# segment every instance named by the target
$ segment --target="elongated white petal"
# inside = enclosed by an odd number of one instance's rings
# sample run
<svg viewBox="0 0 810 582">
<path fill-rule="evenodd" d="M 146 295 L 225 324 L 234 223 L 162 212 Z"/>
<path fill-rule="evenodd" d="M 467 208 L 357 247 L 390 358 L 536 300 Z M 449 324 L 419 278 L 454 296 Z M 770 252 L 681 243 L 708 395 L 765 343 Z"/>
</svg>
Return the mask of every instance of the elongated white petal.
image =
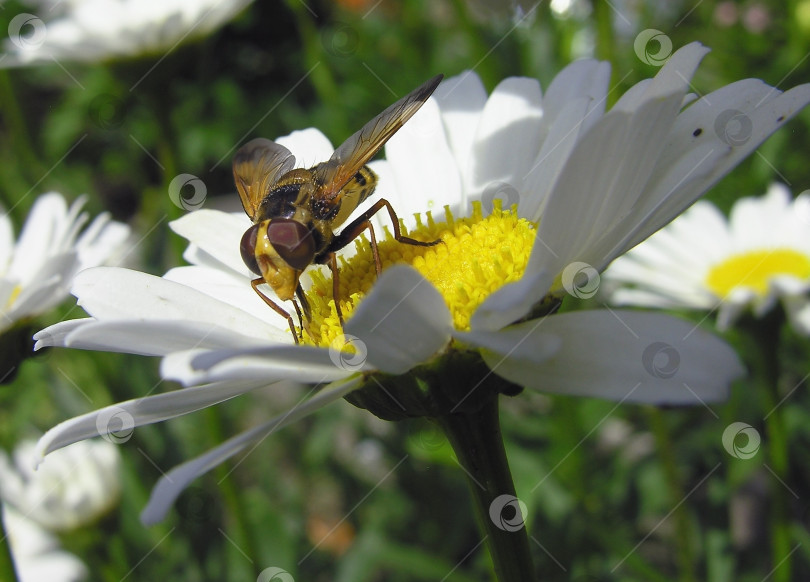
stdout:
<svg viewBox="0 0 810 582">
<path fill-rule="evenodd" d="M 367 350 L 367 362 L 376 368 L 388 373 L 401 374 L 436 355 L 449 342 L 452 323 L 450 312 L 438 291 L 414 269 L 408 266 L 396 265 L 385 271 L 345 326 L 347 336 L 355 336 L 363 342 L 362 346 Z"/>
<path fill-rule="evenodd" d="M 188 213 L 168 225 L 172 230 L 218 261 L 221 267 L 232 270 L 237 274 L 246 278 L 251 276 L 241 257 L 239 246 L 243 234 L 251 226 L 251 222 L 246 215 L 242 216 L 215 210 L 202 209 Z"/>
<path fill-rule="evenodd" d="M 184 322 L 180 326 L 176 321 L 164 320 L 135 321 L 131 320 L 107 320 L 89 322 L 70 333 L 64 342 L 65 347 L 89 350 L 99 350 L 153 356 L 163 356 L 175 351 L 197 348 L 215 349 L 240 347 L 245 348 L 259 345 L 265 342 L 210 323 L 202 322 Z"/>
<path fill-rule="evenodd" d="M 131 270 L 111 267 L 98 267 L 83 271 L 75 277 L 72 291 L 79 299 L 79 304 L 90 314 L 99 319 L 159 319 L 180 321 L 184 320 L 221 326 L 239 333 L 283 343 L 291 342 L 291 336 L 240 309 L 219 301 L 199 291 L 162 278 Z"/>
<path fill-rule="evenodd" d="M 196 350 L 185 354 L 177 353 L 166 359 L 162 371 L 165 377 L 178 380 L 186 384 L 232 380 L 264 380 L 268 383 L 284 379 L 289 379 L 309 383 L 320 384 L 337 380 L 360 370 L 367 370 L 367 367 L 347 365 L 339 350 L 318 348 L 310 346 L 280 346 L 270 347 L 266 346 L 242 349 Z"/>
<path fill-rule="evenodd" d="M 698 404 L 723 400 L 727 396 L 730 383 L 743 374 L 743 368 L 735 353 L 725 342 L 695 327 L 692 323 L 662 314 L 619 310 L 615 311 L 598 310 L 566 313 L 550 316 L 541 326 L 529 321 L 510 328 L 510 337 L 522 343 L 521 353 L 526 354 L 525 344 L 544 340 L 544 334 L 556 335 L 562 340 L 559 350 L 550 357 L 544 352 L 534 361 L 525 357 L 510 359 L 508 349 L 497 352 L 483 350 L 484 359 L 494 372 L 517 384 L 547 392 L 604 398 L 617 401 L 662 404 Z"/>
<path fill-rule="evenodd" d="M 163 275 L 164 279 L 176 282 L 191 288 L 202 291 L 207 295 L 222 302 L 244 311 L 282 331 L 287 336 L 289 327 L 286 319 L 277 313 L 265 303 L 253 289 L 249 281 L 257 276 L 246 277 L 232 274 L 227 271 L 198 266 L 184 266 L 171 269 Z M 272 298 L 272 291 L 267 287 L 263 287 L 266 293 Z"/>
<path fill-rule="evenodd" d="M 149 502 L 141 514 L 141 521 L 147 526 L 162 520 L 177 497 L 191 482 L 211 469 L 237 454 L 258 443 L 276 431 L 299 420 L 347 394 L 359 386 L 360 379 L 356 378 L 328 386 L 323 389 L 307 400 L 301 402 L 286 412 L 227 441 L 203 455 L 178 466 L 161 478 L 152 491 Z"/>
<path fill-rule="evenodd" d="M 472 185 L 474 192 L 479 194 L 494 183 L 506 183 L 521 191 L 524 177 L 532 166 L 541 145 L 542 96 L 539 84 L 535 79 L 523 78 L 508 78 L 500 83 L 492 93 L 481 114 L 476 136 L 476 145 L 473 150 L 473 162 L 475 166 Z"/>
<path fill-rule="evenodd" d="M 35 351 L 46 347 L 65 346 L 65 339 L 73 331 L 82 326 L 97 321 L 92 318 L 82 318 L 80 319 L 64 321 L 48 327 L 34 334 L 33 339 L 36 341 L 34 349 Z"/>
<path fill-rule="evenodd" d="M 229 382 L 181 389 L 170 392 L 122 402 L 64 421 L 46 432 L 38 441 L 36 452 L 39 459 L 53 451 L 84 439 L 111 434 L 112 439 L 120 441 L 127 440 L 129 432 L 136 427 L 163 421 L 190 413 L 224 401 L 268 384 L 268 382 Z"/>
<path fill-rule="evenodd" d="M 487 101 L 487 94 L 483 84 L 477 74 L 473 71 L 465 71 L 458 75 L 444 80 L 435 91 L 434 96 L 439 105 L 443 124 L 447 137 L 448 143 L 457 162 L 463 180 L 471 177 L 471 155 L 472 147 L 482 111 Z"/>
<path fill-rule="evenodd" d="M 396 211 L 405 217 L 436 207 L 441 208 L 440 201 L 433 198 L 436 193 L 441 194 L 441 202 L 451 204 L 462 199 L 462 189 L 461 180 L 445 136 L 438 107 L 435 100 L 429 99 L 401 130 L 396 133 L 387 143 L 385 147 L 386 157 L 400 197 Z M 431 176 L 431 183 L 428 187 L 424 181 L 424 176 Z"/>
</svg>

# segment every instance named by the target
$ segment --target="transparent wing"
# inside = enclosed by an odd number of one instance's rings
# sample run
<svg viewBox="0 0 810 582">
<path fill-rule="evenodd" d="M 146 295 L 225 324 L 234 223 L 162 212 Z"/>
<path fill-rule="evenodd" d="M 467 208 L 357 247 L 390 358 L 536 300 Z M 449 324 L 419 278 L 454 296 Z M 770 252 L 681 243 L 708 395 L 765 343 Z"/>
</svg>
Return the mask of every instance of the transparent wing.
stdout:
<svg viewBox="0 0 810 582">
<path fill-rule="evenodd" d="M 263 200 L 280 177 L 293 169 L 295 164 L 295 158 L 291 152 L 283 146 L 265 138 L 255 138 L 240 148 L 235 155 L 232 164 L 235 183 L 244 209 L 250 218 L 255 221 L 258 208 Z"/>
<path fill-rule="evenodd" d="M 436 88 L 444 76 L 438 75 L 389 107 L 350 137 L 334 152 L 329 161 L 319 164 L 315 169 L 316 181 L 324 186 L 318 197 L 328 200 L 334 199 L 343 187 L 379 150 L 392 135 L 397 131 L 419 110 Z"/>
</svg>

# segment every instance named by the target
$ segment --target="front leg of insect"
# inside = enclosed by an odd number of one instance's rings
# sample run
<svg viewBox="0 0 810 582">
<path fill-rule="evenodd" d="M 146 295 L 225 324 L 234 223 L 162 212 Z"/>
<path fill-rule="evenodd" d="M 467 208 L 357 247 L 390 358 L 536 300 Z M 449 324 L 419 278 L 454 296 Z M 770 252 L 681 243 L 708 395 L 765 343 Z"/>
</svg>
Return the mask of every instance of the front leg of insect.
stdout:
<svg viewBox="0 0 810 582">
<path fill-rule="evenodd" d="M 335 236 L 325 252 L 315 258 L 315 262 L 321 264 L 328 264 L 333 276 L 333 296 L 337 313 L 342 327 L 344 322 L 339 302 L 338 291 L 339 287 L 337 263 L 335 253 L 355 240 L 363 231 L 368 230 L 369 234 L 369 240 L 375 262 L 376 274 L 380 276 L 382 268 L 374 228 L 369 219 L 383 208 L 387 209 L 392 222 L 395 240 L 404 244 L 427 247 L 434 246 L 443 241 L 439 239 L 432 241 L 421 241 L 402 235 L 398 217 L 390 203 L 385 199 L 380 199 L 366 211 L 346 226 L 340 233 Z"/>
</svg>

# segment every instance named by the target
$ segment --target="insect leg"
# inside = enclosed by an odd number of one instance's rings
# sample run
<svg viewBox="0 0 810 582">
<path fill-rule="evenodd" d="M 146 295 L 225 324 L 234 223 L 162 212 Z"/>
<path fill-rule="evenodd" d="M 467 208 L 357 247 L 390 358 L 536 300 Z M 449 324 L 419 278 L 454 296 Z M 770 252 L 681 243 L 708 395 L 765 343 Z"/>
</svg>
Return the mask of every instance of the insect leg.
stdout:
<svg viewBox="0 0 810 582">
<path fill-rule="evenodd" d="M 341 327 L 342 329 L 344 325 L 344 321 L 339 302 L 339 284 L 336 254 L 334 253 L 330 253 L 328 263 L 329 268 L 332 274 L 333 284 L 333 296 L 336 312 L 338 316 Z"/>
<path fill-rule="evenodd" d="M 295 329 L 294 322 L 290 314 L 274 302 L 258 289 L 258 285 L 262 285 L 265 281 L 262 277 L 251 280 L 251 285 L 254 290 L 261 299 L 278 314 L 287 319 L 291 331 L 296 344 L 299 344 L 299 339 Z M 298 307 L 296 305 L 296 311 L 298 311 Z"/>
<path fill-rule="evenodd" d="M 361 234 L 364 230 L 369 229 L 370 236 L 373 241 L 372 248 L 379 271 L 379 261 L 373 229 L 369 219 L 384 207 L 386 208 L 392 221 L 395 241 L 416 246 L 433 246 L 439 243 L 441 239 L 428 242 L 420 241 L 402 235 L 396 213 L 390 203 L 385 199 L 380 199 L 366 211 L 341 230 L 334 238 L 324 253 L 332 253 L 346 246 Z M 316 261 L 322 263 L 326 261 Z"/>
</svg>

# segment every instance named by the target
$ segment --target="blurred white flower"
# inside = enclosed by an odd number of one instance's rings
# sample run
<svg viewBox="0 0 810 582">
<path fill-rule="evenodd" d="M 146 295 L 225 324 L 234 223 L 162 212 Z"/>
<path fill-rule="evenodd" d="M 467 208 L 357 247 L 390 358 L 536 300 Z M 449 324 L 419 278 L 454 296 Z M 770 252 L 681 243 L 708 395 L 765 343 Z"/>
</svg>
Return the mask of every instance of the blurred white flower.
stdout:
<svg viewBox="0 0 810 582">
<path fill-rule="evenodd" d="M 36 441 L 24 441 L 14 450 L 12 462 L 4 451 L 0 451 L 0 500 L 17 510 L 24 517 L 51 531 L 66 531 L 91 523 L 110 510 L 118 501 L 121 489 L 120 470 L 120 454 L 116 445 L 104 440 L 78 442 L 75 446 L 65 448 L 44 460 L 35 468 L 40 459 L 35 450 Z"/>
<path fill-rule="evenodd" d="M 14 565 L 19 582 L 79 582 L 88 578 L 88 569 L 78 557 L 61 549 L 58 539 L 52 534 L 34 521 L 25 517 L 22 513 L 3 503 L 2 508 L 2 517 L 4 529 L 7 536 Z"/>
<path fill-rule="evenodd" d="M 158 422 L 192 412 L 289 378 L 315 385 L 308 399 L 171 471 L 159 482 L 141 519 L 158 521 L 189 481 L 283 427 L 341 397 L 360 398 L 355 390 L 371 379 L 392 377 L 450 355 L 475 364 L 452 368 L 468 375 L 458 386 L 479 385 L 482 378 L 499 378 L 529 390 L 661 404 L 689 404 L 721 400 L 743 369 L 730 346 L 689 323 L 658 313 L 598 310 L 556 313 L 553 308 L 566 293 L 586 298 L 606 265 L 672 220 L 810 101 L 809 84 L 781 92 L 754 78 L 740 81 L 697 99 L 688 94 L 690 80 L 707 49 L 694 42 L 675 52 L 657 75 L 634 86 L 606 112 L 610 66 L 593 60 L 575 62 L 559 74 L 544 93 L 535 79 L 507 78 L 489 95 L 473 72 L 448 79 L 386 146 L 386 160 L 371 163 L 380 178 L 377 195 L 390 201 L 401 217 L 447 207 L 445 224 L 430 216 L 419 227 L 409 220 L 410 237 L 444 242 L 418 254 L 407 245 L 382 240 L 379 245 L 382 264 L 398 262 L 376 278 L 367 245 L 341 251 L 340 285 L 348 287 L 341 300 L 365 295 L 342 329 L 327 302 L 333 285 L 311 269 L 309 299 L 317 345 L 294 345 L 286 320 L 264 304 L 251 289 L 252 275 L 242 262 L 238 244 L 251 222 L 246 217 L 202 209 L 173 222 L 171 227 L 191 243 L 184 257 L 193 265 L 173 269 L 161 278 L 130 270 L 102 267 L 82 272 L 71 289 L 91 318 L 62 322 L 37 334 L 38 344 L 163 356 L 162 376 L 183 382 L 185 389 L 124 402 L 65 421 L 49 431 L 38 443 L 42 454 L 110 430 L 104 419 L 126 415 L 132 427 Z M 279 139 L 303 165 L 329 158 L 334 149 L 321 133 L 310 129 Z M 729 136 L 724 123 L 730 110 L 743 117 L 745 134 Z M 518 214 L 496 210 L 484 218 L 496 198 Z M 372 218 L 378 233 L 390 222 L 381 212 Z M 353 354 L 341 349 L 352 338 Z"/>
<path fill-rule="evenodd" d="M 810 192 L 804 192 L 793 201 L 787 186 L 773 183 L 764 197 L 743 197 L 734 204 L 728 219 L 710 202 L 700 201 L 670 225 L 613 263 L 603 276 L 615 285 L 608 298 L 616 305 L 634 305 L 670 309 L 686 308 L 717 311 L 717 327 L 725 331 L 748 307 L 759 318 L 781 301 L 794 328 L 805 335 L 810 335 Z"/>
<path fill-rule="evenodd" d="M 19 238 L 15 244 L 11 221 L 6 213 L 0 214 L 0 334 L 19 321 L 42 314 L 54 307 L 66 298 L 74 275 L 86 268 L 103 264 L 120 251 L 130 232 L 129 226 L 111 220 L 107 214 L 97 216 L 86 229 L 82 230 L 88 219 L 88 214 L 80 211 L 85 201 L 82 197 L 68 207 L 61 194 L 52 192 L 39 197 L 30 212 Z"/>
<path fill-rule="evenodd" d="M 149 54 L 161 54 L 172 50 L 184 41 L 204 36 L 227 22 L 252 1 L 250 0 L 73 0 L 67 1 L 49 0 L 41 3 L 38 15 L 23 13 L 14 17 L 9 26 L 9 37 L 5 43 L 8 53 L 0 58 L 0 65 L 5 67 L 49 63 L 64 60 L 91 62 Z M 50 19 L 44 21 L 40 16 Z"/>
</svg>

